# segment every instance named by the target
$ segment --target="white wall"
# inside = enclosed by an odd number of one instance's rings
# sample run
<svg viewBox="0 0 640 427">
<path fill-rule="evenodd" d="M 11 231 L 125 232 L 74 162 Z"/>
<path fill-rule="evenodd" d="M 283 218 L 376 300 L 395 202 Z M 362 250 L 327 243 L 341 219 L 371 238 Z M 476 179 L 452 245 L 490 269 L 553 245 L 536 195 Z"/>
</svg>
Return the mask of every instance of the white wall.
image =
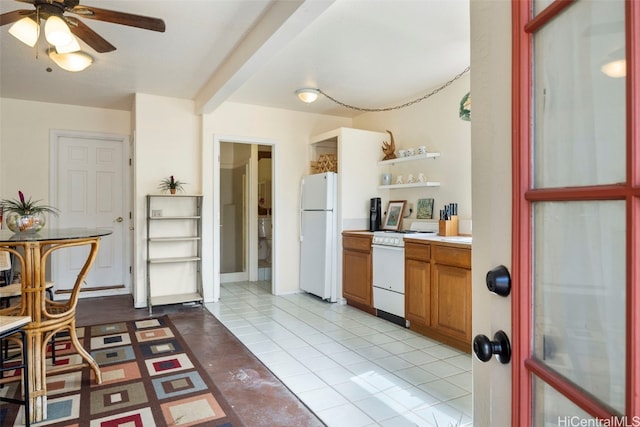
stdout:
<svg viewBox="0 0 640 427">
<path fill-rule="evenodd" d="M 470 77 L 468 72 L 454 83 L 435 95 L 410 107 L 386 112 L 367 113 L 354 118 L 352 127 L 383 132 L 388 130 L 393 133 L 397 150 L 424 145 L 429 152 L 441 152 L 441 158 L 420 163 L 410 162 L 395 166 L 392 173 L 404 175 L 405 179 L 409 173 L 424 172 L 428 181 L 440 181 L 442 186 L 435 188 L 428 188 L 393 190 L 384 190 L 380 193 L 385 207 L 388 200 L 406 200 L 413 204 L 414 210 L 406 225 L 414 218 L 418 198 L 435 198 L 434 215 L 446 204 L 456 201 L 459 205 L 459 212 L 461 232 L 471 233 L 470 222 L 472 217 L 471 194 L 471 124 L 459 118 L 459 102 L 470 89 Z M 425 93 L 430 91 L 435 88 L 425 88 Z M 384 155 L 380 149 L 380 161 Z"/>
<path fill-rule="evenodd" d="M 45 203 L 49 203 L 49 155 L 50 131 L 56 129 L 129 135 L 131 130 L 130 112 L 37 102 L 0 98 L 0 171 L 0 198 L 16 198 L 18 189 L 35 200 L 41 199 Z"/>
<path fill-rule="evenodd" d="M 275 146 L 273 158 L 275 191 L 274 198 L 274 234 L 272 251 L 276 264 L 273 271 L 277 294 L 293 293 L 299 291 L 299 248 L 298 231 L 299 189 L 301 177 L 309 171 L 308 147 L 310 138 L 314 135 L 343 126 L 351 126 L 351 120 L 346 118 L 303 113 L 279 109 L 233 103 L 225 103 L 214 112 L 203 117 L 203 148 L 202 152 L 204 172 L 205 215 L 213 215 L 212 192 L 214 152 L 213 147 L 214 135 L 234 136 L 240 140 L 244 138 L 270 140 L 274 142 Z M 213 229 L 203 231 L 205 242 L 211 242 L 213 238 Z M 203 271 L 204 277 L 213 277 L 214 271 Z M 212 269 L 212 265 L 208 263 L 202 269 Z M 213 221 L 204 221 L 210 226 Z M 213 257 L 212 253 L 205 256 Z"/>
<path fill-rule="evenodd" d="M 134 300 L 136 307 L 146 307 L 146 228 L 145 195 L 150 194 L 159 194 L 158 185 L 161 179 L 174 175 L 175 178 L 188 183 L 184 187 L 186 194 L 201 194 L 201 174 L 200 155 L 201 151 L 200 132 L 201 118 L 194 114 L 194 101 L 142 94 L 137 94 L 135 100 L 134 141 L 134 224 L 135 228 L 134 247 L 134 273 L 135 281 Z"/>
</svg>

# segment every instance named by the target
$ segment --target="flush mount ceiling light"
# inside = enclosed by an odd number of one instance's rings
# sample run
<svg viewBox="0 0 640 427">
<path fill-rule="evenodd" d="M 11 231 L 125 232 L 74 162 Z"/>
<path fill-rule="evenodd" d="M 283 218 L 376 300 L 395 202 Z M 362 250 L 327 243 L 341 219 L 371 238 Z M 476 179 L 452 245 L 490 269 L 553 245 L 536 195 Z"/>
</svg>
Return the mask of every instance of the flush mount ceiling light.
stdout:
<svg viewBox="0 0 640 427">
<path fill-rule="evenodd" d="M 609 54 L 605 63 L 601 67 L 601 72 L 607 76 L 613 78 L 621 78 L 626 76 L 626 59 L 625 57 L 626 53 L 624 48 L 619 48 Z"/>
<path fill-rule="evenodd" d="M 93 63 L 93 57 L 84 52 L 79 51 L 67 53 L 60 53 L 53 49 L 47 49 L 48 56 L 61 68 L 67 71 L 76 72 L 84 70 Z"/>
<path fill-rule="evenodd" d="M 299 99 L 303 102 L 307 103 L 311 103 L 315 101 L 318 97 L 320 93 L 321 92 L 317 89 L 309 88 L 303 88 L 296 90 L 296 93 Z"/>
<path fill-rule="evenodd" d="M 602 66 L 601 69 L 602 72 L 609 77 L 614 78 L 620 78 L 626 76 L 626 59 L 620 59 L 618 60 L 610 61 Z"/>
</svg>

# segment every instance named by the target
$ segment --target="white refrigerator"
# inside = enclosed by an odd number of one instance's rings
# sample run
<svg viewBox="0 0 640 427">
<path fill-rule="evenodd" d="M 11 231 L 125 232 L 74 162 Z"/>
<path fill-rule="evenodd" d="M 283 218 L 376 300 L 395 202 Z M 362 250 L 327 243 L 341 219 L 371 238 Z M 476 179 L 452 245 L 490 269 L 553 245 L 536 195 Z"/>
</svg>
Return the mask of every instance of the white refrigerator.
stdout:
<svg viewBox="0 0 640 427">
<path fill-rule="evenodd" d="M 331 302 L 337 302 L 337 210 L 337 174 L 332 172 L 303 176 L 301 183 L 300 212 L 300 289 Z"/>
</svg>

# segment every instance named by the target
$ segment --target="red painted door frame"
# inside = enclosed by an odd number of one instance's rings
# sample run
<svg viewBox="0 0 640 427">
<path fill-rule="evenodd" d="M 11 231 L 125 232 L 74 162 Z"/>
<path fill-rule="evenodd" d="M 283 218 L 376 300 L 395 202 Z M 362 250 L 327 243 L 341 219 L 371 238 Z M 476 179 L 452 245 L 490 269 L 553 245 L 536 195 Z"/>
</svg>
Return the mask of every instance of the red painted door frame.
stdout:
<svg viewBox="0 0 640 427">
<path fill-rule="evenodd" d="M 532 44 L 533 33 L 573 4 L 573 0 L 557 0 L 532 19 L 532 0 L 512 0 L 512 82 L 513 222 L 512 237 L 513 317 L 512 426 L 530 426 L 532 418 L 532 375 L 546 382 L 594 417 L 608 419 L 615 415 L 607 408 L 532 357 L 532 271 L 531 267 L 532 253 L 532 204 L 537 201 L 624 200 L 626 204 L 627 307 L 626 363 L 627 373 L 625 414 L 629 420 L 640 416 L 640 129 L 640 0 L 625 0 L 627 76 L 626 112 L 627 116 L 627 182 L 622 184 L 559 189 L 531 189 L 531 130 Z"/>
</svg>

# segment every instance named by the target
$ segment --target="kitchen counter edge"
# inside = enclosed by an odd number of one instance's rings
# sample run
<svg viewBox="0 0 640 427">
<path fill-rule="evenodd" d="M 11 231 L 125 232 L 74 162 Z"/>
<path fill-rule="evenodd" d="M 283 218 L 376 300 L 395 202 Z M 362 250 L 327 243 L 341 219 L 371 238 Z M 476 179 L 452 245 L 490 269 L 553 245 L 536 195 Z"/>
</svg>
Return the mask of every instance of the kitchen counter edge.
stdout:
<svg viewBox="0 0 640 427">
<path fill-rule="evenodd" d="M 466 242 L 468 241 L 457 242 L 453 240 L 461 238 L 467 238 L 472 239 L 472 237 L 464 235 L 456 236 L 444 236 L 428 234 L 411 234 L 404 237 L 405 242 L 422 244 L 433 243 L 443 244 L 454 247 L 469 248 L 472 246 L 472 241 Z M 366 230 L 344 230 L 342 233 L 343 236 L 373 236 L 373 232 Z"/>
</svg>

